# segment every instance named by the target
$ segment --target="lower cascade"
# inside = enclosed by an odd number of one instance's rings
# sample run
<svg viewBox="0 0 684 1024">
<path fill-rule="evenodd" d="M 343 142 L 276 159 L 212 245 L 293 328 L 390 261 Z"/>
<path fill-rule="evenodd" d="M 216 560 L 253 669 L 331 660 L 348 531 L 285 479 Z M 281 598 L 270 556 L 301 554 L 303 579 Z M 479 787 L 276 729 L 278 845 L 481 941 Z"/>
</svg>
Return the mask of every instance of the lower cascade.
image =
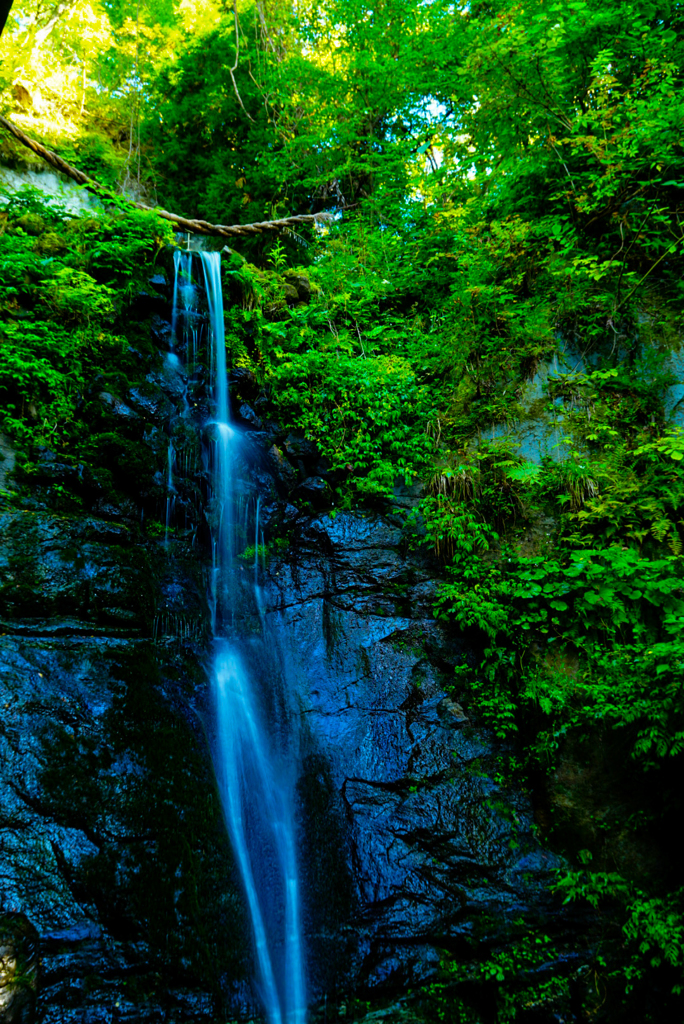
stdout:
<svg viewBox="0 0 684 1024">
<path fill-rule="evenodd" d="M 295 778 L 287 718 L 280 709 L 286 702 L 274 692 L 279 674 L 273 655 L 276 637 L 269 637 L 258 588 L 259 542 L 258 502 L 255 512 L 255 556 L 253 584 L 245 588 L 244 574 L 235 568 L 236 509 L 235 470 L 241 443 L 240 433 L 230 421 L 219 253 L 200 252 L 209 314 L 209 340 L 213 404 L 210 511 L 213 565 L 210 595 L 214 636 L 210 673 L 215 724 L 214 763 L 224 815 L 251 922 L 255 954 L 257 986 L 269 1024 L 304 1024 L 307 1015 L 293 795 Z M 174 327 L 186 333 L 186 342 L 195 338 L 197 313 L 192 285 L 192 256 L 186 253 L 175 254 Z M 241 610 L 249 600 L 258 613 L 261 635 L 247 637 L 240 634 Z"/>
</svg>

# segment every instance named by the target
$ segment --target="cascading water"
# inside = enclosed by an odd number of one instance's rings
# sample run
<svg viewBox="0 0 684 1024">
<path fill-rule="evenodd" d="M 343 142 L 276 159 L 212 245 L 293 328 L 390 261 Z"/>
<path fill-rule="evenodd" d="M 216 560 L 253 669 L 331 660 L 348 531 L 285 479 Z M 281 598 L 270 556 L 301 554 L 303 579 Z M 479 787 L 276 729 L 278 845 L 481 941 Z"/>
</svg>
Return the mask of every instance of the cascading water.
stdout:
<svg viewBox="0 0 684 1024">
<path fill-rule="evenodd" d="M 175 491 L 173 470 L 175 457 L 174 447 L 172 441 L 169 441 L 167 452 L 167 478 L 166 482 L 167 490 L 165 524 L 165 546 L 169 544 L 169 533 L 173 516 L 175 500 Z"/>
<path fill-rule="evenodd" d="M 269 641 L 258 582 L 259 502 L 255 510 L 255 566 L 252 602 L 257 608 L 262 631 L 260 655 L 254 656 L 254 641 L 240 637 L 236 624 L 244 575 L 235 569 L 235 468 L 240 449 L 240 434 L 230 421 L 219 253 L 199 253 L 203 269 L 210 325 L 211 376 L 214 408 L 211 516 L 212 526 L 212 574 L 211 595 L 214 638 L 211 678 L 216 728 L 215 768 L 227 827 L 241 879 L 253 931 L 258 985 L 268 1024 L 305 1024 L 306 1002 L 293 803 L 294 773 L 291 756 L 277 748 L 266 723 L 275 716 L 275 707 L 268 707 L 268 698 L 246 666 L 249 662 L 268 666 L 270 655 L 277 645 Z M 184 305 L 192 287 L 191 253 L 175 254 L 174 330 L 179 319 L 192 320 L 193 291 L 190 305 Z"/>
<path fill-rule="evenodd" d="M 175 272 L 172 314 L 172 341 L 178 337 L 178 330 L 179 318 L 183 318 L 182 340 L 187 340 L 187 335 L 192 329 L 193 314 L 196 309 L 196 291 L 192 277 L 192 253 L 175 250 L 174 255 L 174 268 Z"/>
</svg>

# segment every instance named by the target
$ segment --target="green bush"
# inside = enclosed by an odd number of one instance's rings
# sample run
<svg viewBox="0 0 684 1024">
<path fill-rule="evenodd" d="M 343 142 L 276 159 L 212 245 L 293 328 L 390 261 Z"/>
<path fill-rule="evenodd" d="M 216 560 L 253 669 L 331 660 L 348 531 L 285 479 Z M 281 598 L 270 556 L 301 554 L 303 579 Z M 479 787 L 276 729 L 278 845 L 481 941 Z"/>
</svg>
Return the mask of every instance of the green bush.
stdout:
<svg viewBox="0 0 684 1024">
<path fill-rule="evenodd" d="M 390 494 L 396 477 L 401 476 L 409 483 L 429 465 L 433 446 L 424 430 L 428 409 L 428 397 L 418 383 L 410 363 L 400 356 L 352 357 L 338 351 L 328 352 L 312 351 L 284 356 L 269 375 L 274 405 L 279 416 L 292 427 L 303 431 L 306 437 L 314 439 L 331 462 L 332 469 L 352 476 L 356 491 L 368 494 Z"/>
</svg>

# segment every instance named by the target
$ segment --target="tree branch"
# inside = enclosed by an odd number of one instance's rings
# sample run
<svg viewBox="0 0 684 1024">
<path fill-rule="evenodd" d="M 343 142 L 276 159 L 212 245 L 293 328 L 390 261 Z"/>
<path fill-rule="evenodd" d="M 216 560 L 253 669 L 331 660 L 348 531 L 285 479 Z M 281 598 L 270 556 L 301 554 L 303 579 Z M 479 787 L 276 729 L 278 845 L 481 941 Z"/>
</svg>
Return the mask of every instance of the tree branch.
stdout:
<svg viewBox="0 0 684 1024">
<path fill-rule="evenodd" d="M 128 198 L 117 195 L 87 175 L 70 165 L 58 155 L 27 135 L 11 121 L 0 115 L 0 125 L 13 135 L 17 140 L 57 170 L 66 175 L 103 200 L 119 205 L 123 202 L 132 208 L 154 213 L 161 218 L 176 224 L 185 231 L 197 234 L 226 237 L 245 236 L 255 235 L 271 231 L 278 231 L 299 224 L 333 219 L 333 215 L 329 213 L 308 214 L 248 224 L 216 225 L 202 220 L 186 218 L 162 209 L 151 207 Z"/>
<path fill-rule="evenodd" d="M 12 0 L 0 0 L 0 35 L 4 28 L 12 6 Z"/>
<path fill-rule="evenodd" d="M 672 250 L 678 244 L 684 242 L 684 235 L 680 238 L 677 238 L 661 255 L 655 262 L 646 272 L 637 283 L 630 291 L 627 296 L 616 305 L 613 312 L 613 317 L 617 313 L 622 306 L 626 303 L 651 273 Z"/>
<path fill-rule="evenodd" d="M 233 0 L 233 7 L 235 34 L 236 41 L 235 44 L 236 48 L 235 61 L 232 67 L 228 68 L 235 94 L 240 106 L 250 121 L 255 121 L 246 109 L 239 92 L 234 74 L 238 67 L 239 59 L 239 27 L 237 7 L 237 0 Z"/>
</svg>

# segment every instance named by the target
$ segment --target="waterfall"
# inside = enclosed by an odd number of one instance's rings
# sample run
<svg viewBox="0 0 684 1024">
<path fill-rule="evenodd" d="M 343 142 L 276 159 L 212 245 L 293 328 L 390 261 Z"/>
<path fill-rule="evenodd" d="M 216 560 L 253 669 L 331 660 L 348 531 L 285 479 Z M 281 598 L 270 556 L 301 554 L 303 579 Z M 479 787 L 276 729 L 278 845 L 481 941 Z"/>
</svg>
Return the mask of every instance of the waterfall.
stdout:
<svg viewBox="0 0 684 1024">
<path fill-rule="evenodd" d="M 169 533 L 173 517 L 173 512 L 175 501 L 175 491 L 173 470 L 175 458 L 175 453 L 173 443 L 170 439 L 167 451 L 167 476 L 166 483 L 167 491 L 165 521 L 165 545 L 168 546 L 169 540 Z"/>
<path fill-rule="evenodd" d="M 257 494 L 255 512 L 255 544 L 254 567 L 254 590 L 258 612 L 261 619 L 262 631 L 265 627 L 264 608 L 262 587 L 260 583 L 259 572 L 259 559 L 261 547 L 263 547 L 263 531 L 261 534 L 259 529 L 260 511 L 260 496 Z M 265 555 L 264 557 L 264 567 L 265 565 Z"/>
<path fill-rule="evenodd" d="M 196 308 L 196 291 L 192 277 L 192 253 L 175 250 L 174 255 L 174 271 L 175 269 L 172 315 L 172 330 L 171 334 L 172 342 L 178 338 L 178 326 L 179 318 L 183 316 L 182 339 L 187 340 L 188 332 L 192 330 L 192 314 Z"/>
<path fill-rule="evenodd" d="M 210 593 L 214 637 L 211 668 L 211 683 L 216 736 L 214 755 L 215 769 L 225 819 L 250 918 L 255 952 L 257 984 L 268 1024 L 306 1024 L 306 1000 L 294 813 L 294 760 L 272 734 L 276 700 L 270 701 L 266 683 L 274 687 L 277 670 L 264 668 L 273 664 L 274 638 L 268 636 L 258 579 L 259 531 L 259 499 L 255 509 L 255 566 L 251 587 L 253 604 L 257 607 L 261 631 L 259 639 L 241 637 L 238 626 L 243 575 L 235 567 L 237 517 L 235 487 L 235 471 L 242 439 L 230 417 L 219 253 L 200 252 L 209 316 L 209 350 L 214 417 L 209 427 L 212 438 L 212 492 L 208 517 L 212 536 L 212 567 Z M 190 320 L 196 294 L 192 284 L 191 253 L 175 253 L 174 334 L 179 317 Z M 263 668 L 258 678 L 250 667 L 255 662 Z M 254 644 L 261 646 L 255 658 Z"/>
</svg>

